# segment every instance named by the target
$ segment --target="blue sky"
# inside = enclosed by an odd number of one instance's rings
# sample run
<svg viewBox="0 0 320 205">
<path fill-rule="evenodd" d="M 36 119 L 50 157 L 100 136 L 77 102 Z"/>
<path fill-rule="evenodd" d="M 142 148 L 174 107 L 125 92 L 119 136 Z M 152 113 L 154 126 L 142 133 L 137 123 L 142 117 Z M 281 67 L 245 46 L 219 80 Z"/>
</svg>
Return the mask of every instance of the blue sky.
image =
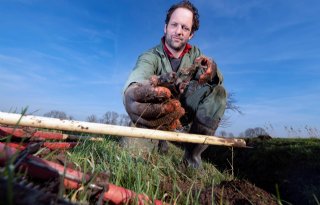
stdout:
<svg viewBox="0 0 320 205">
<path fill-rule="evenodd" d="M 121 93 L 123 85 L 134 65 L 139 54 L 159 43 L 163 33 L 165 14 L 168 8 L 177 1 L 133 0 L 108 0 L 74 1 L 58 0 L 54 1 L 34 0 L 0 0 L 0 111 L 20 110 L 29 105 L 29 112 L 40 115 L 52 110 L 61 110 L 79 120 L 85 120 L 87 116 L 94 114 L 101 118 L 106 111 L 115 111 L 121 114 L 125 113 Z M 285 137 L 291 135 L 285 130 L 285 126 L 304 131 L 306 126 L 319 134 L 320 94 L 320 0 L 249 0 L 245 1 L 225 0 L 194 0 L 193 3 L 198 7 L 200 14 L 200 28 L 190 43 L 199 46 L 202 52 L 216 61 L 225 78 L 224 85 L 229 92 L 234 92 L 237 103 L 243 111 L 244 115 L 229 112 L 225 113 L 231 117 L 231 126 L 224 130 L 238 134 L 248 128 L 263 127 L 272 135 Z"/>
</svg>

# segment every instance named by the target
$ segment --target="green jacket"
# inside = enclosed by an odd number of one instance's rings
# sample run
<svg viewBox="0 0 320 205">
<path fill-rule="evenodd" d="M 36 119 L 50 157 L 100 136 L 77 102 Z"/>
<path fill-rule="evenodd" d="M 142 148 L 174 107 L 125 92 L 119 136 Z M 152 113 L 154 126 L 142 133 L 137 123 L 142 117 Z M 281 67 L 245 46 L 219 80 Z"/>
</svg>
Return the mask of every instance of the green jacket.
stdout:
<svg viewBox="0 0 320 205">
<path fill-rule="evenodd" d="M 135 82 L 141 82 L 148 79 L 153 75 L 160 75 L 165 73 L 172 72 L 172 68 L 169 60 L 166 53 L 163 49 L 163 44 L 161 43 L 155 47 L 140 55 L 134 68 L 128 79 L 125 84 L 123 91 L 123 94 L 129 85 Z M 189 52 L 184 55 L 181 61 L 180 65 L 178 69 L 183 68 L 189 67 L 193 64 L 194 60 L 202 54 L 200 50 L 193 45 Z M 223 81 L 223 77 L 220 71 L 218 69 L 217 75 L 214 79 L 210 84 L 221 85 Z"/>
</svg>

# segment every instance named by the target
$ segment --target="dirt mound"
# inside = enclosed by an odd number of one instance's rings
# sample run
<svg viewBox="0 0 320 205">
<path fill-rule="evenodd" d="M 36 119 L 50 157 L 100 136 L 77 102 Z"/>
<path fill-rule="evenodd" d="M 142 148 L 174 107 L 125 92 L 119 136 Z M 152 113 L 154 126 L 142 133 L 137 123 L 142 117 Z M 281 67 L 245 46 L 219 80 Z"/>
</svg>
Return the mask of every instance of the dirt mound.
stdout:
<svg viewBox="0 0 320 205">
<path fill-rule="evenodd" d="M 251 149 L 235 148 L 232 150 L 226 147 L 211 146 L 203 153 L 202 157 L 216 166 L 221 171 L 233 169 L 236 177 L 239 179 L 244 179 L 249 181 L 259 187 L 274 195 L 278 194 L 281 201 L 286 203 L 312 205 L 319 199 L 320 193 L 320 139 L 312 138 L 276 138 L 261 137 L 257 138 L 250 138 L 246 139 L 247 145 L 252 147 Z M 232 161 L 234 162 L 232 168 L 230 164 Z"/>
<path fill-rule="evenodd" d="M 244 180 L 233 180 L 231 181 L 225 181 L 216 186 L 212 188 L 208 188 L 201 193 L 200 196 L 199 203 L 203 205 L 219 204 L 240 205 L 254 204 L 257 205 L 278 205 L 276 198 L 272 195 L 263 190 Z M 214 203 L 211 201 L 214 200 Z"/>
<path fill-rule="evenodd" d="M 194 182 L 181 182 L 181 181 L 176 184 L 181 192 L 188 194 L 190 187 L 194 187 L 192 191 L 193 195 L 189 200 L 196 200 L 195 203 L 203 205 L 221 204 L 234 205 L 271 205 L 277 205 L 277 199 L 271 194 L 257 187 L 249 182 L 245 180 L 232 180 L 230 181 L 223 181 L 218 185 L 211 187 L 203 188 L 202 185 Z M 166 183 L 161 183 L 160 187 L 165 190 L 170 195 L 174 192 L 173 187 L 172 181 L 168 180 L 167 179 Z M 170 201 L 170 197 L 168 198 L 164 199 L 168 202 Z M 199 194 L 199 190 L 203 190 Z"/>
</svg>

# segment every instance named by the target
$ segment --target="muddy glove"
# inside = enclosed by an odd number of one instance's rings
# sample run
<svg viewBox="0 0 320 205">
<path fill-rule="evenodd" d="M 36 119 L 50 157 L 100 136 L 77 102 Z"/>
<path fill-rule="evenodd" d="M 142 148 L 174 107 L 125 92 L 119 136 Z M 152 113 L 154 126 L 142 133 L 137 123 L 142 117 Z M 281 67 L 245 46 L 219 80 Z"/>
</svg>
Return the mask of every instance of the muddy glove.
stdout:
<svg viewBox="0 0 320 205">
<path fill-rule="evenodd" d="M 172 99 L 172 94 L 168 88 L 157 85 L 151 80 L 140 83 L 135 83 L 129 86 L 126 91 L 124 96 L 125 98 L 125 106 L 126 110 L 134 124 L 139 127 L 143 127 L 148 128 L 166 130 L 173 130 L 180 126 L 180 122 L 179 120 L 182 115 L 184 115 L 184 110 L 181 106 L 180 102 L 176 99 Z"/>
<path fill-rule="evenodd" d="M 216 75 L 217 71 L 217 66 L 215 62 L 211 59 L 207 57 L 202 55 L 197 58 L 196 58 L 194 62 L 196 66 L 203 70 L 202 73 L 199 78 L 199 82 L 200 84 L 209 83 L 212 81 L 214 76 Z"/>
</svg>

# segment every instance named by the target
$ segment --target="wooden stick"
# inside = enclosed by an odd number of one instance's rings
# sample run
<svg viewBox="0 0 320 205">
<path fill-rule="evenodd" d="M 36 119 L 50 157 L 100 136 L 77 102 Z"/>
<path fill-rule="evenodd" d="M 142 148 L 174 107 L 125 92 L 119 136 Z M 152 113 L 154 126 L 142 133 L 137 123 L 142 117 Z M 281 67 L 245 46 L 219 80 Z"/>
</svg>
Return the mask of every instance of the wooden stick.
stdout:
<svg viewBox="0 0 320 205">
<path fill-rule="evenodd" d="M 245 141 L 242 139 L 222 138 L 214 136 L 210 136 L 194 134 L 182 133 L 140 128 L 96 123 L 85 122 L 81 121 L 67 120 L 62 120 L 53 118 L 41 117 L 37 116 L 16 114 L 10 113 L 0 112 L 0 124 L 14 125 L 35 127 L 42 128 L 61 130 L 79 132 L 97 134 L 105 134 L 115 136 L 124 136 L 138 138 L 145 138 L 163 140 L 173 141 L 194 143 L 214 145 L 232 146 L 239 147 L 245 147 L 246 145 Z"/>
</svg>

